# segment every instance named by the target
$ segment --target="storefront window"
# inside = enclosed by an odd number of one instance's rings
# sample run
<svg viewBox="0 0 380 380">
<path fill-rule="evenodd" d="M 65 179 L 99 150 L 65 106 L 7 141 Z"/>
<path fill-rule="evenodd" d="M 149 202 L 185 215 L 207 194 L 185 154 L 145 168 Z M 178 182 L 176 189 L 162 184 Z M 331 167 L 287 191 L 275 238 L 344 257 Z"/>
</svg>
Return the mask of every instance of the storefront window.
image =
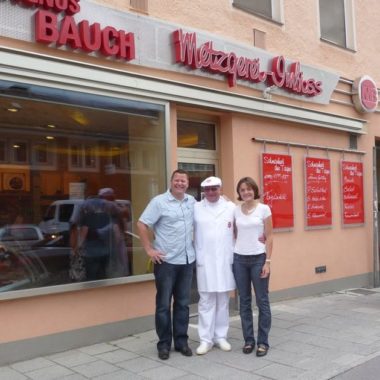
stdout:
<svg viewBox="0 0 380 380">
<path fill-rule="evenodd" d="M 209 150 L 216 150 L 215 131 L 215 124 L 211 123 L 206 123 L 193 121 L 181 120 L 177 120 L 177 146 L 180 148 L 189 148 Z"/>
<path fill-rule="evenodd" d="M 166 189 L 165 122 L 165 109 L 163 105 L 24 84 L 0 81 L 0 125 L 2 137 L 0 141 L 0 292 L 53 285 L 72 283 L 69 273 L 73 247 L 79 240 L 84 255 L 97 261 L 96 257 L 105 256 L 95 266 L 94 262 L 87 268 L 90 273 L 83 281 L 122 277 L 147 273 L 147 259 L 135 231 L 135 223 L 150 198 Z M 116 201 L 99 201 L 99 190 L 103 188 L 113 188 Z M 86 265 L 92 260 L 85 259 Z"/>
</svg>

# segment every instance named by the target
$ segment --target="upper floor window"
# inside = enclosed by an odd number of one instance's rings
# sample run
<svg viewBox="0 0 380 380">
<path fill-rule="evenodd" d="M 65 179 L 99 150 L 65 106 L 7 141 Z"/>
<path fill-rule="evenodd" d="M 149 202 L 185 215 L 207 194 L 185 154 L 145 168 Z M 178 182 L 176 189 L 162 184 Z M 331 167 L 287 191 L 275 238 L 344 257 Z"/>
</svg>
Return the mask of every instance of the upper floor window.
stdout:
<svg viewBox="0 0 380 380">
<path fill-rule="evenodd" d="M 256 1 L 248 0 L 233 0 L 233 6 L 234 6 L 247 12 L 252 13 L 271 20 L 281 23 L 283 22 L 282 0 L 254 0 Z"/>
<path fill-rule="evenodd" d="M 354 25 L 353 4 L 353 0 L 319 0 L 320 28 L 321 39 L 349 49 L 355 50 Z"/>
</svg>

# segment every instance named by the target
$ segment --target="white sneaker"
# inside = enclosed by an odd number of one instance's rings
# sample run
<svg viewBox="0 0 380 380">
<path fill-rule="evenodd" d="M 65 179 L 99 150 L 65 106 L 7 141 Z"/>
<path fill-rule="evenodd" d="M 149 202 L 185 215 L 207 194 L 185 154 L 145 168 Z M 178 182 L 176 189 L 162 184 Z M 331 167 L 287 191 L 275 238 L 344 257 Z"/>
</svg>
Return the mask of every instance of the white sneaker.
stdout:
<svg viewBox="0 0 380 380">
<path fill-rule="evenodd" d="M 223 351 L 231 351 L 232 348 L 230 343 L 225 339 L 218 339 L 216 342 L 216 346 L 220 348 Z"/>
<path fill-rule="evenodd" d="M 205 342 L 201 342 L 197 349 L 196 350 L 196 354 L 199 355 L 203 355 L 210 351 L 213 345 L 209 343 Z"/>
</svg>

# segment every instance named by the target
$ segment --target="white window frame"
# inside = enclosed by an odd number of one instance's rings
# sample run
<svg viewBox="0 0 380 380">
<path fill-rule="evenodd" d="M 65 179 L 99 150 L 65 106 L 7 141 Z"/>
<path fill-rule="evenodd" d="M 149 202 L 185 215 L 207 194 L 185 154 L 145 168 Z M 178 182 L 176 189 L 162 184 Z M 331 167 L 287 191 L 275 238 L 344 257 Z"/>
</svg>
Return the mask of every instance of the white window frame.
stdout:
<svg viewBox="0 0 380 380">
<path fill-rule="evenodd" d="M 14 164 L 23 165 L 29 165 L 30 163 L 30 145 L 28 140 L 13 138 L 10 141 L 10 162 Z M 20 161 L 16 159 L 16 152 L 14 146 L 19 143 L 24 144 L 25 144 L 26 152 L 26 158 L 24 161 Z"/>
<path fill-rule="evenodd" d="M 271 4 L 272 14 L 271 19 L 266 17 L 265 16 L 243 8 L 239 5 L 236 4 L 236 0 L 232 0 L 232 6 L 243 11 L 266 19 L 269 20 L 282 24 L 284 23 L 284 15 L 283 0 L 271 0 Z"/>
<path fill-rule="evenodd" d="M 56 160 L 57 156 L 57 152 L 56 154 L 57 148 L 56 142 L 48 142 L 32 141 L 32 148 L 31 146 L 32 152 L 32 165 L 33 169 L 48 170 L 56 170 L 57 168 L 57 164 Z M 38 161 L 37 156 L 38 150 L 38 146 L 42 144 L 46 144 L 46 146 L 50 146 L 53 150 L 47 150 L 47 162 L 45 163 Z"/>
<path fill-rule="evenodd" d="M 319 10 L 319 0 L 316 1 L 318 17 L 318 24 L 320 39 L 323 41 L 328 42 L 337 46 L 355 51 L 357 50 L 356 38 L 355 19 L 354 4 L 354 0 L 344 0 L 344 8 L 345 16 L 344 14 L 345 24 L 345 38 L 346 46 L 342 46 L 334 42 L 327 39 L 322 36 L 320 15 Z"/>
<path fill-rule="evenodd" d="M 68 167 L 71 172 L 80 172 L 84 171 L 91 172 L 99 172 L 99 157 L 95 155 L 94 158 L 96 164 L 92 167 L 86 166 L 85 162 L 86 156 L 86 148 L 92 148 L 99 149 L 99 145 L 95 142 L 91 143 L 80 140 L 70 140 L 69 144 Z M 74 147 L 79 147 L 79 155 L 81 159 L 81 164 L 77 166 L 73 166 L 71 158 L 72 158 L 72 152 Z"/>
</svg>

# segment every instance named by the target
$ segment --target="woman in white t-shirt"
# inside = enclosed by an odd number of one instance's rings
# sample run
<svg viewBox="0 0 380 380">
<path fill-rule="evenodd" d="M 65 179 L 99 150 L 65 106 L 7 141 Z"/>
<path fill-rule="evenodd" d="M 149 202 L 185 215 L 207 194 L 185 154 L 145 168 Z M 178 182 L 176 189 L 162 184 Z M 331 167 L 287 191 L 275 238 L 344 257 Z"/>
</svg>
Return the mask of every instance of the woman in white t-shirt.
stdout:
<svg viewBox="0 0 380 380">
<path fill-rule="evenodd" d="M 255 181 L 249 177 L 241 178 L 237 185 L 238 200 L 243 201 L 241 205 L 236 206 L 235 215 L 236 240 L 234 250 L 233 271 L 240 299 L 240 315 L 245 343 L 242 352 L 249 355 L 254 349 L 257 341 L 256 356 L 266 356 L 269 347 L 268 336 L 271 325 L 271 312 L 268 294 L 271 256 L 273 243 L 271 210 L 268 206 L 260 202 L 260 196 L 258 187 Z M 252 294 L 251 283 L 253 286 L 256 298 L 256 304 L 259 310 L 257 340 L 255 340 L 253 325 L 252 304 Z"/>
</svg>

